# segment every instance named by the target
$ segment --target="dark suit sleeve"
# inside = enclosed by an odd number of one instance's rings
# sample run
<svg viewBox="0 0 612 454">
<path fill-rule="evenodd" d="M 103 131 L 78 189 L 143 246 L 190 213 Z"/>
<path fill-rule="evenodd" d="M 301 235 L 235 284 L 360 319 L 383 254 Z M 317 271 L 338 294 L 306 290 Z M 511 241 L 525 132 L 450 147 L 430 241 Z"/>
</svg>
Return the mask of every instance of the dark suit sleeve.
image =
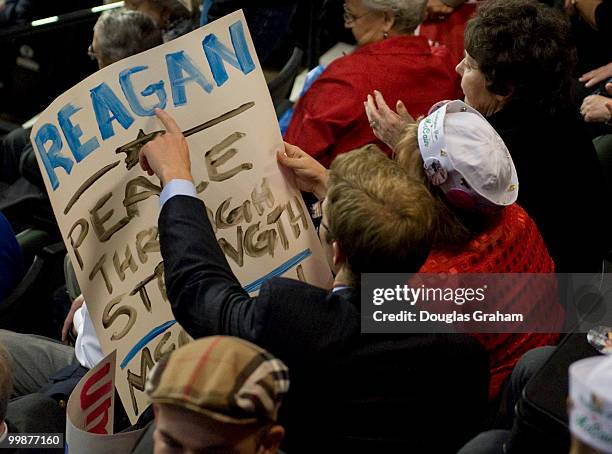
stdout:
<svg viewBox="0 0 612 454">
<path fill-rule="evenodd" d="M 159 220 L 160 247 L 163 258 L 167 293 L 176 319 L 192 337 L 200 337 L 220 334 L 240 337 L 256 343 L 263 327 L 261 322 L 265 317 L 266 304 L 255 304 L 255 299 L 250 297 L 234 275 L 218 243 L 207 216 L 204 204 L 200 199 L 187 196 L 174 196 L 165 203 L 162 209 Z"/>
</svg>

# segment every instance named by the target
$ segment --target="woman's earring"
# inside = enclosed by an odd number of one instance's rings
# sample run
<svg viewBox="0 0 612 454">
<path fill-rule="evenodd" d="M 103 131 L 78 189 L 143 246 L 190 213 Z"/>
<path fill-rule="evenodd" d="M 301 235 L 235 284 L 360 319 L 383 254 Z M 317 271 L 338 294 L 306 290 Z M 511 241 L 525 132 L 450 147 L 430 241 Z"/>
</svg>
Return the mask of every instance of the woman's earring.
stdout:
<svg viewBox="0 0 612 454">
<path fill-rule="evenodd" d="M 388 32 L 385 31 L 383 34 L 383 38 L 386 39 L 387 39 L 389 35 L 388 36 Z"/>
</svg>

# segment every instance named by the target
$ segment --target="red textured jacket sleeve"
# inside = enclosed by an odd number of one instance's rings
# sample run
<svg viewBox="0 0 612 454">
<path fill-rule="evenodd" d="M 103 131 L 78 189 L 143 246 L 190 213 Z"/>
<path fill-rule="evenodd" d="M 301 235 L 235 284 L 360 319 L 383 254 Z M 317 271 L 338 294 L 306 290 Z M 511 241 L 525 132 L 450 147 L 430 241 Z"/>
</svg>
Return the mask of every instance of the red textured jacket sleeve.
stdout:
<svg viewBox="0 0 612 454">
<path fill-rule="evenodd" d="M 345 134 L 363 110 L 363 101 L 353 86 L 354 78 L 334 76 L 333 68 L 329 67 L 309 89 L 296 105 L 294 114 L 285 136 L 286 141 L 299 147 L 314 157 L 328 168 L 333 158 L 331 149 L 341 136 Z"/>
</svg>

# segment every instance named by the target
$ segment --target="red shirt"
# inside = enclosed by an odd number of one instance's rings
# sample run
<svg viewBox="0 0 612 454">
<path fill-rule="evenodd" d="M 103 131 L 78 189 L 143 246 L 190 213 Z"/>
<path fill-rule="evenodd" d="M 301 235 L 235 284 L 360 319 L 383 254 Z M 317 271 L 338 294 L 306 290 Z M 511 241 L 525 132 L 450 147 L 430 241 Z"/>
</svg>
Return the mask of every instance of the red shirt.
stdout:
<svg viewBox="0 0 612 454">
<path fill-rule="evenodd" d="M 473 239 L 460 250 L 433 250 L 419 272 L 425 273 L 554 273 L 554 265 L 535 223 L 517 203 L 504 209 L 498 223 Z M 484 345 L 490 356 L 490 376 L 489 399 L 494 399 L 509 376 L 519 358 L 530 349 L 546 345 L 554 345 L 558 339 L 558 334 L 473 334 Z M 564 315 L 562 308 L 557 303 L 541 294 L 547 290 L 541 287 L 539 294 L 531 288 L 502 289 L 495 295 L 500 302 L 499 309 L 504 310 L 504 297 L 517 312 L 525 314 L 537 314 L 535 319 L 542 320 L 555 316 L 560 326 Z"/>
<path fill-rule="evenodd" d="M 367 95 L 378 89 L 393 109 L 398 100 L 402 100 L 413 117 L 427 114 L 430 107 L 440 100 L 456 98 L 459 88 L 459 78 L 454 69 L 451 56 L 445 47 L 431 47 L 424 36 L 398 36 L 363 46 L 350 55 L 341 58 L 331 63 L 296 105 L 294 114 L 285 136 L 286 141 L 298 146 L 328 167 L 336 155 L 373 143 L 379 144 L 383 149 L 388 150 L 372 133 L 364 108 Z"/>
</svg>

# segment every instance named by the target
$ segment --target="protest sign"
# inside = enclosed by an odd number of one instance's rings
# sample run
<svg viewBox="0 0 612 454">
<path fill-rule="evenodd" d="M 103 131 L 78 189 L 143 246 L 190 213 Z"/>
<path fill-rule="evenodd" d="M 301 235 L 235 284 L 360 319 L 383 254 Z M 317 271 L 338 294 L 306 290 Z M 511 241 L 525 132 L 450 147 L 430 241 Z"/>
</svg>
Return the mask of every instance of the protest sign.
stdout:
<svg viewBox="0 0 612 454">
<path fill-rule="evenodd" d="M 115 401 L 115 389 L 114 385 L 116 358 L 115 351 L 105 358 L 82 378 L 69 398 L 67 406 L 67 418 L 65 448 L 65 453 L 112 454 L 122 452 L 130 452 L 144 429 L 136 431 L 113 434 L 114 409 Z"/>
<path fill-rule="evenodd" d="M 161 186 L 157 177 L 148 177 L 138 165 L 138 153 L 143 144 L 164 130 L 153 111 L 158 106 L 171 114 L 188 137 L 194 178 L 199 196 L 206 202 L 208 217 L 231 267 L 246 290 L 255 295 L 264 280 L 279 275 L 303 280 L 325 288 L 331 284 L 331 274 L 300 193 L 277 166 L 276 152 L 283 144 L 270 96 L 241 10 L 167 44 L 120 61 L 94 74 L 55 100 L 42 114 L 30 134 L 50 199 L 104 353 L 117 352 L 116 387 L 132 423 L 148 404 L 144 391 L 146 376 L 160 356 L 190 340 L 174 319 L 165 292 L 157 226 Z"/>
</svg>

